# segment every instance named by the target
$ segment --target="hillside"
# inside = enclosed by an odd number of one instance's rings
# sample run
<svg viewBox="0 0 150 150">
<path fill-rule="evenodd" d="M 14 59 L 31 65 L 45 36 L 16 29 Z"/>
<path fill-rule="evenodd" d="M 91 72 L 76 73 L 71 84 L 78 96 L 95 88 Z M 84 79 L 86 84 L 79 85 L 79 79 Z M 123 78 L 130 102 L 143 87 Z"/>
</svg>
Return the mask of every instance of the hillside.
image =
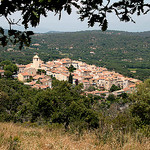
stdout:
<svg viewBox="0 0 150 150">
<path fill-rule="evenodd" d="M 18 63 L 26 64 L 32 61 L 32 58 L 35 53 L 38 53 L 41 59 L 45 61 L 66 57 L 72 58 L 72 59 L 85 61 L 87 63 L 91 64 L 95 64 L 99 66 L 104 66 L 111 70 L 114 70 L 127 76 L 138 78 L 142 80 L 149 78 L 150 70 L 150 32 L 135 33 L 116 31 L 108 31 L 104 32 L 98 31 L 82 31 L 78 32 L 51 32 L 43 34 L 35 34 L 33 37 L 31 46 L 28 48 L 24 47 L 23 50 L 19 51 L 18 47 L 10 45 L 4 48 L 1 47 L 0 56 L 0 60 L 6 59 L 6 58 Z"/>
</svg>

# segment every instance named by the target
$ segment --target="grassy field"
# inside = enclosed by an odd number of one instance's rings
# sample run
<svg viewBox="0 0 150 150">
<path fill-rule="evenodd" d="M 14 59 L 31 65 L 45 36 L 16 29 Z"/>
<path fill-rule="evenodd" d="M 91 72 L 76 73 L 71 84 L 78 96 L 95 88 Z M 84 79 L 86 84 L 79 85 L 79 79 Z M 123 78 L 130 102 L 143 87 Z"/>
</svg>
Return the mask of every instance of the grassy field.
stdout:
<svg viewBox="0 0 150 150">
<path fill-rule="evenodd" d="M 109 138 L 108 136 L 106 142 L 104 139 L 105 133 L 104 135 L 100 135 L 97 131 L 87 132 L 87 131 L 81 136 L 75 133 L 74 134 L 72 133 L 66 132 L 61 128 L 56 128 L 54 129 L 46 127 L 34 127 L 19 125 L 11 123 L 0 123 L 0 150 L 149 150 L 150 148 L 150 139 L 145 138 L 138 135 L 135 135 L 134 137 L 129 134 L 123 134 L 119 133 L 115 134 Z"/>
</svg>

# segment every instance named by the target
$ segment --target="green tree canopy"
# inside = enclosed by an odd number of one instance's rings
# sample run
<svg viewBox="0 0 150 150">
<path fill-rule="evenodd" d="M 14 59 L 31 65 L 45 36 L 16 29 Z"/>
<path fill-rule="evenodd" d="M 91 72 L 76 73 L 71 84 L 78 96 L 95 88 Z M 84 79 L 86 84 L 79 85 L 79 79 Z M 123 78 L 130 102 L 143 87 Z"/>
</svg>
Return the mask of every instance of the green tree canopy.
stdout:
<svg viewBox="0 0 150 150">
<path fill-rule="evenodd" d="M 17 73 L 18 69 L 18 67 L 14 64 L 7 60 L 6 61 L 2 61 L 0 64 L 0 65 L 5 71 L 5 73 L 4 73 L 7 78 L 13 77 L 12 76 L 12 75 Z"/>
<path fill-rule="evenodd" d="M 131 101 L 132 99 L 133 104 L 131 106 L 131 112 L 134 117 L 136 117 L 137 121 L 136 123 L 140 126 L 143 125 L 150 125 L 150 79 L 148 79 L 143 83 L 142 83 L 137 87 L 137 91 L 130 96 Z"/>
<path fill-rule="evenodd" d="M 113 84 L 110 89 L 110 92 L 116 91 L 121 89 L 121 88 Z"/>
<path fill-rule="evenodd" d="M 116 100 L 115 96 L 113 95 L 115 94 L 109 94 L 109 96 L 107 98 L 108 101 L 112 102 Z"/>
</svg>

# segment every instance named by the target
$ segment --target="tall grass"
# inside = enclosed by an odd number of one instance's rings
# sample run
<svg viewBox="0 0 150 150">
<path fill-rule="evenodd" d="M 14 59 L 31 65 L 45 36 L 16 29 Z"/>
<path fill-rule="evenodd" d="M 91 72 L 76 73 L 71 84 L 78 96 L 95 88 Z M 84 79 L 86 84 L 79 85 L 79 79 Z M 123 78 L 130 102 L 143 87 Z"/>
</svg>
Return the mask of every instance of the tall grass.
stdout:
<svg viewBox="0 0 150 150">
<path fill-rule="evenodd" d="M 72 133 L 66 132 L 60 127 L 51 128 L 49 127 L 32 127 L 28 125 L 22 126 L 24 125 L 19 125 L 11 123 L 0 123 L 0 150 L 62 150 L 115 150 L 150 150 L 150 140 L 139 133 L 134 134 L 131 135 L 130 133 L 124 134 L 121 132 L 113 130 L 114 129 L 103 131 L 99 130 L 89 131 L 86 130 L 80 137 L 77 133 Z"/>
</svg>

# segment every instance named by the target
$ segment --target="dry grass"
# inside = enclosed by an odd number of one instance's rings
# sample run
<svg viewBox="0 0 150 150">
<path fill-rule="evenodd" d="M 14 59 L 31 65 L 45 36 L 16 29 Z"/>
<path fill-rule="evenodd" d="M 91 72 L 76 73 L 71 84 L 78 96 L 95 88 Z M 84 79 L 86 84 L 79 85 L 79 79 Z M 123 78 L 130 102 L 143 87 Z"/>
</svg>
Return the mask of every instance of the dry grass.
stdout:
<svg viewBox="0 0 150 150">
<path fill-rule="evenodd" d="M 78 135 L 74 134 L 70 134 L 65 132 L 61 129 L 49 130 L 46 129 L 46 127 L 41 128 L 35 127 L 36 128 L 30 127 L 25 127 L 11 123 L 0 123 L 0 150 L 62 150 L 114 150 L 150 150 L 150 140 L 143 137 L 139 139 L 139 137 L 133 137 L 129 134 L 125 135 L 113 135 L 110 139 L 108 138 L 105 143 L 105 141 L 98 138 L 97 134 L 99 133 L 95 134 L 95 131 L 87 133 L 87 132 L 83 134 L 83 135 L 79 137 Z"/>
</svg>

